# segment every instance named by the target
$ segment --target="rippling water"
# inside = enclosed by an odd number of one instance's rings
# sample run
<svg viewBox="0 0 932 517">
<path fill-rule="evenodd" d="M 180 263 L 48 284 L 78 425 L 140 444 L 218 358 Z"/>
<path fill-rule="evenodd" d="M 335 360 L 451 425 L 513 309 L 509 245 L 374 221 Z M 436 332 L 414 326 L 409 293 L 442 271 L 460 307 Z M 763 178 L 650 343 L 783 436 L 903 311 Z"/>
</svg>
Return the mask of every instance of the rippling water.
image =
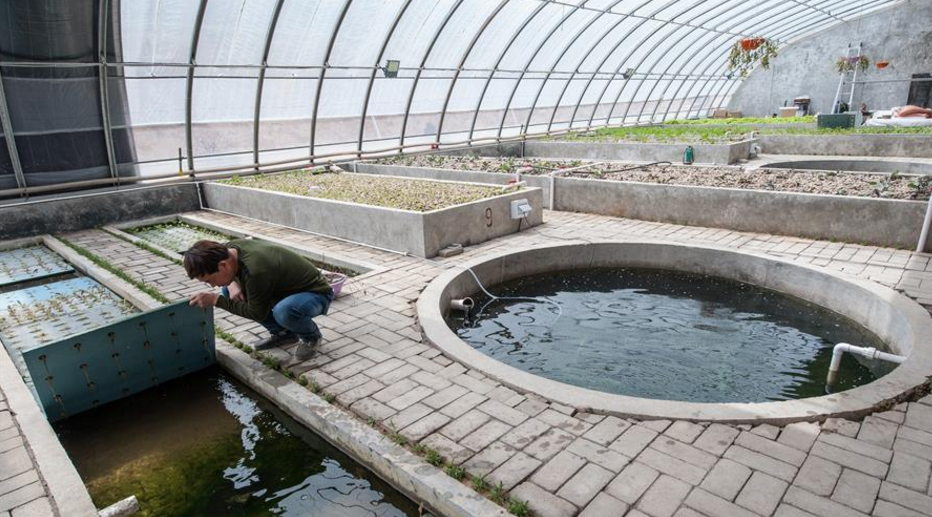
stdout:
<svg viewBox="0 0 932 517">
<path fill-rule="evenodd" d="M 451 318 L 448 322 L 461 338 L 482 352 L 512 366 L 554 380 L 596 390 L 639 397 L 700 402 L 755 402 L 795 399 L 825 394 L 825 379 L 834 344 L 841 342 L 887 349 L 877 337 L 854 322 L 834 312 L 775 291 L 710 276 L 646 269 L 595 269 L 558 272 L 526 277 L 490 288 L 498 296 L 540 297 L 546 300 L 492 300 L 481 296 L 469 319 Z M 870 382 L 893 368 L 886 364 L 861 365 L 854 356 L 845 355 L 835 392 Z"/>
<path fill-rule="evenodd" d="M 96 505 L 101 508 L 134 494 L 140 500 L 141 516 L 253 516 L 384 517 L 419 516 L 417 505 L 240 383 L 216 369 L 199 372 L 56 424 L 56 431 L 87 486 Z"/>
</svg>

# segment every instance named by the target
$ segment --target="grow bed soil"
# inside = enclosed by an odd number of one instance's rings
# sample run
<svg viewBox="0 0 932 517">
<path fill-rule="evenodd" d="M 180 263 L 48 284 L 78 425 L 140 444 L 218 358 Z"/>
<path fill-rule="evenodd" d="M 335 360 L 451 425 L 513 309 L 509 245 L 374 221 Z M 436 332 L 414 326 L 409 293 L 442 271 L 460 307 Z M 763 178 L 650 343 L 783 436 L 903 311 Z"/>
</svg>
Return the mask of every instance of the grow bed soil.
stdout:
<svg viewBox="0 0 932 517">
<path fill-rule="evenodd" d="M 928 200 L 932 176 L 808 171 L 789 169 L 765 169 L 745 170 L 735 167 L 656 165 L 641 167 L 636 164 L 610 162 L 574 170 L 564 176 L 568 177 L 690 186 L 695 186 L 866 197 L 908 200 Z M 548 174 L 555 170 L 581 166 L 584 162 L 504 158 L 500 159 L 471 157 L 413 156 L 383 160 L 383 164 L 490 172 L 514 172 L 519 170 L 528 175 Z"/>
</svg>

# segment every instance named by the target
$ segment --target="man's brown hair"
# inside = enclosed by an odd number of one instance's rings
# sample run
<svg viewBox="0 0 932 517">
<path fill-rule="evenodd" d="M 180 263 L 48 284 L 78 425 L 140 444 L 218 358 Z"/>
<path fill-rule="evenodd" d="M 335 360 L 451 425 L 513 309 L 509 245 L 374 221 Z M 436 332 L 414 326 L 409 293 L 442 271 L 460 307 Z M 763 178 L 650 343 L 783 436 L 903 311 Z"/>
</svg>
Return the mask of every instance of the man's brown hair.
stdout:
<svg viewBox="0 0 932 517">
<path fill-rule="evenodd" d="M 206 240 L 200 240 L 193 245 L 184 253 L 183 260 L 183 264 L 186 272 L 191 279 L 199 278 L 205 275 L 216 273 L 219 268 L 219 263 L 229 257 L 229 251 L 225 245 L 214 241 Z"/>
</svg>

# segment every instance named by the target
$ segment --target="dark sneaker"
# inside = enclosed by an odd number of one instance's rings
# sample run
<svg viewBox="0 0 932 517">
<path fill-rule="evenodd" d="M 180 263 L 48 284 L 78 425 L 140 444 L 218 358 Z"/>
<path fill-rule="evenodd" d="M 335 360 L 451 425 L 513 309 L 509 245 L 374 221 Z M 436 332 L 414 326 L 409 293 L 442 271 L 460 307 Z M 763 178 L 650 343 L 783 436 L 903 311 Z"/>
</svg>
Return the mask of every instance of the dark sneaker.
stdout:
<svg viewBox="0 0 932 517">
<path fill-rule="evenodd" d="M 295 334 L 289 331 L 273 334 L 265 338 L 258 341 L 253 345 L 253 349 L 257 351 L 264 350 L 292 343 L 299 338 Z"/>
<path fill-rule="evenodd" d="M 297 361 L 305 361 L 312 358 L 315 354 L 318 347 L 321 341 L 321 337 L 311 341 L 307 341 L 302 338 L 298 338 L 298 343 L 294 350 L 294 356 Z"/>
</svg>

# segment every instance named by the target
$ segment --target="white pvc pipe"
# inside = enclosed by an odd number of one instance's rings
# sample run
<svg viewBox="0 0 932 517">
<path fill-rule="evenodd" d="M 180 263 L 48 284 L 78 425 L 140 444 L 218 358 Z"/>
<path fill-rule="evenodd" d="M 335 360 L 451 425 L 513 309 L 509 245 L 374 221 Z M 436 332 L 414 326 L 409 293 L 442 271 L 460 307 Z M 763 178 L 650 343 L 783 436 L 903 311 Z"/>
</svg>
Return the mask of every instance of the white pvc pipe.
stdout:
<svg viewBox="0 0 932 517">
<path fill-rule="evenodd" d="M 905 361 L 906 357 L 880 351 L 872 347 L 859 347 L 844 343 L 837 343 L 834 348 L 826 382 L 830 385 L 834 384 L 839 370 L 842 356 L 844 352 L 848 352 L 865 357 L 869 359 L 882 360 L 899 364 Z"/>
<path fill-rule="evenodd" d="M 924 253 L 930 227 L 932 224 L 932 194 L 930 196 L 919 240 L 916 251 L 919 253 Z"/>
</svg>

